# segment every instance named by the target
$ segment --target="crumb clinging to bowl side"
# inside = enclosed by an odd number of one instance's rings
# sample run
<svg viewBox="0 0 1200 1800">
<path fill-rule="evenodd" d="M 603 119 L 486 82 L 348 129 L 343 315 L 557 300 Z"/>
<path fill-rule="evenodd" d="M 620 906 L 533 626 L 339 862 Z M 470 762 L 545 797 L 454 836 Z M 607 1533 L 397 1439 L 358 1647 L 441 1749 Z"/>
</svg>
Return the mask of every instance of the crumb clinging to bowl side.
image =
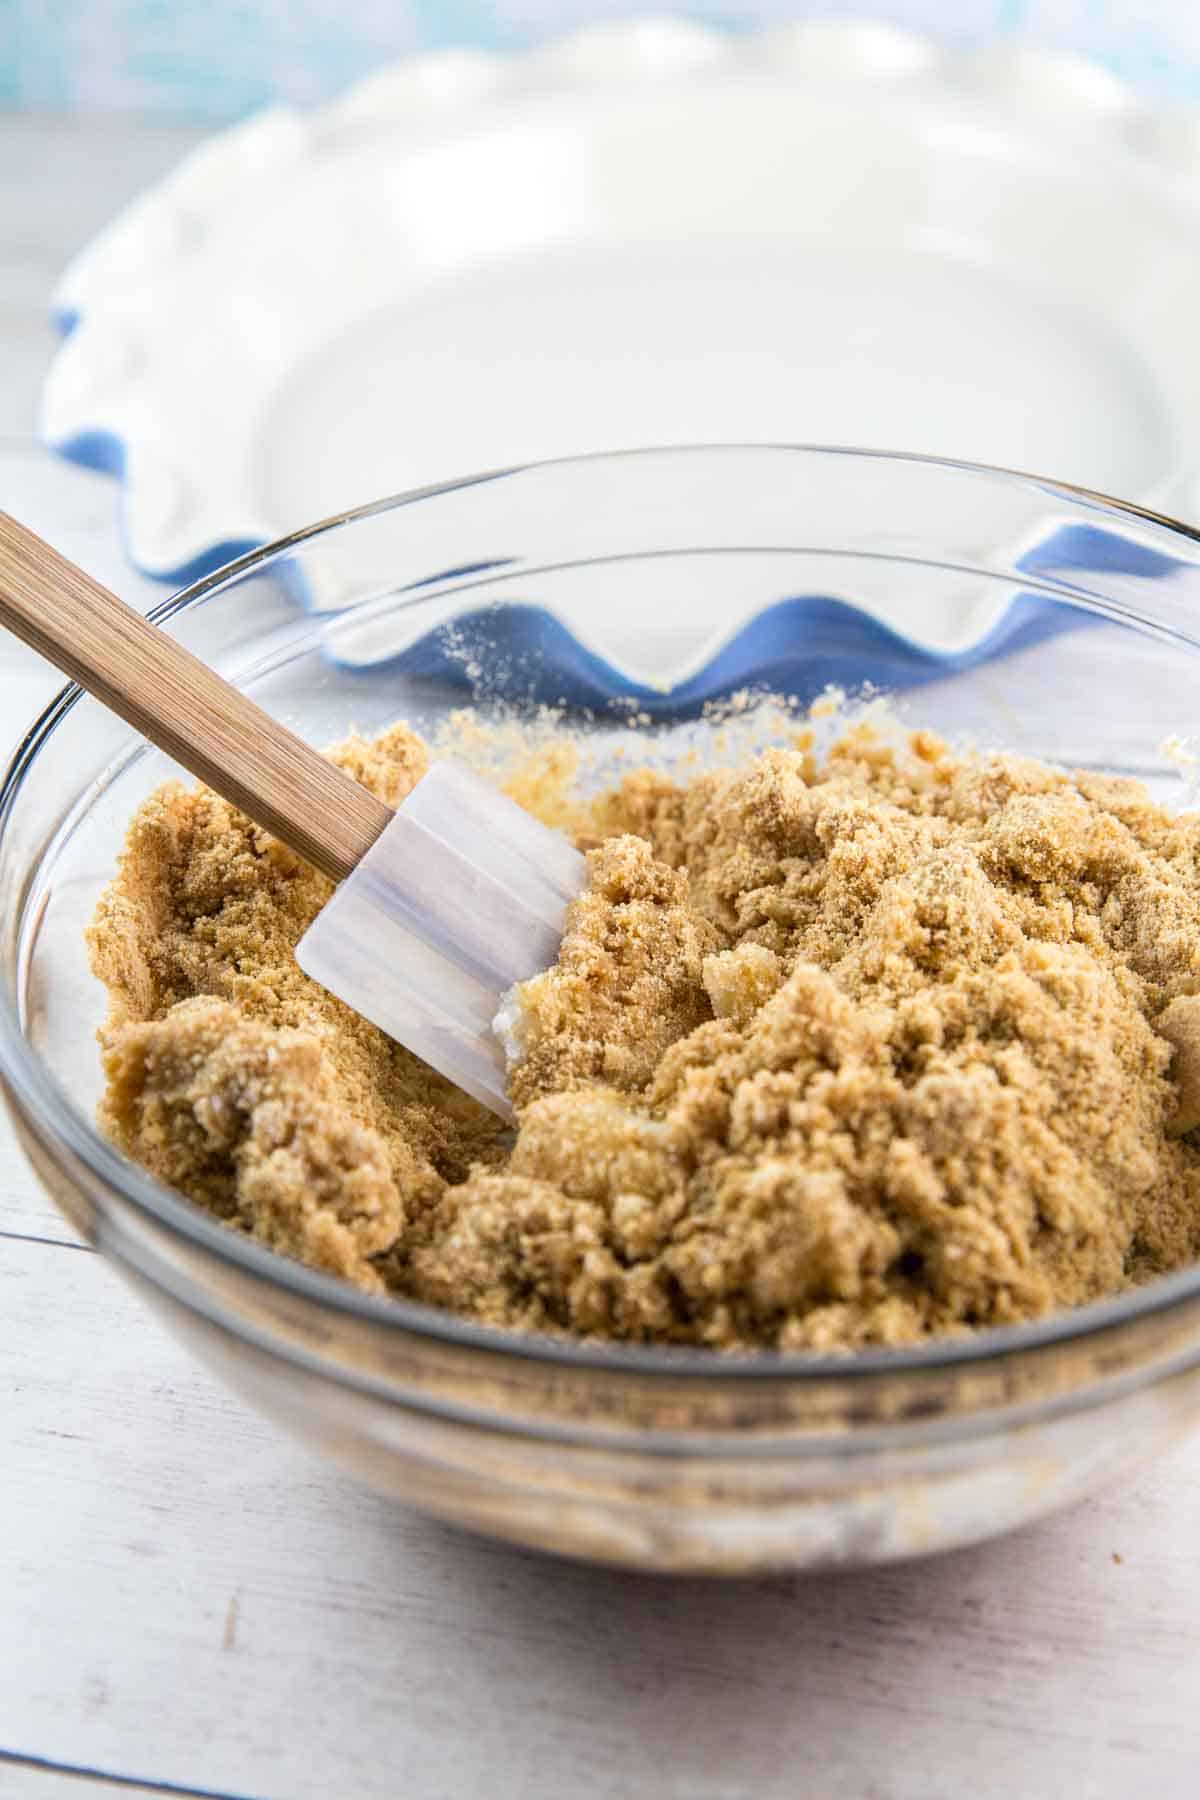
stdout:
<svg viewBox="0 0 1200 1800">
<path fill-rule="evenodd" d="M 819 757 L 803 737 L 724 767 L 635 768 L 590 798 L 571 793 L 572 751 L 547 747 L 509 779 L 509 792 L 589 849 L 590 884 L 572 911 L 558 964 L 517 994 L 516 1136 L 300 973 L 291 949 L 328 895 L 328 884 L 206 790 L 163 789 L 142 806 L 90 934 L 93 967 L 109 991 L 102 1126 L 131 1157 L 230 1224 L 370 1291 L 416 1298 L 498 1325 L 727 1348 L 856 1348 L 1026 1319 L 1117 1291 L 1200 1256 L 1200 1160 L 1193 997 L 1200 989 L 1200 820 L 1166 814 L 1134 781 L 1057 771 L 1016 757 L 955 754 L 928 733 L 902 740 L 859 726 Z M 399 726 L 371 744 L 352 739 L 332 754 L 392 805 L 424 770 L 425 746 Z"/>
</svg>

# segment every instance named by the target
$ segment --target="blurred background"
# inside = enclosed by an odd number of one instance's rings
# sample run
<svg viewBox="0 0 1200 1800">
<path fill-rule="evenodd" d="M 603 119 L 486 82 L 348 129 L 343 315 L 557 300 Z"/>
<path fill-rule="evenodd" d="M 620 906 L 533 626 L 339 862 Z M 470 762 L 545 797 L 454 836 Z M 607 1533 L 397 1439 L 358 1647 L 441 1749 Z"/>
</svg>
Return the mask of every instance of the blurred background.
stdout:
<svg viewBox="0 0 1200 1800">
<path fill-rule="evenodd" d="M 1200 512 L 1200 361 L 1192 350 L 1200 284 L 1200 0 L 816 0 L 697 0 L 675 11 L 626 0 L 0 0 L 0 444 L 7 442 L 8 504 L 100 571 L 180 581 L 341 506 L 510 461 L 655 442 L 832 441 L 961 456 L 1073 480 L 1191 518 Z M 351 91 L 343 138 L 269 109 L 315 109 Z M 459 54 L 407 81 L 404 59 L 465 50 L 496 53 L 491 71 Z M 529 80 L 519 53 L 547 50 Z"/>
<path fill-rule="evenodd" d="M 657 8 L 631 0 L 362 0 L 351 6 L 340 0 L 0 0 L 0 98 L 20 106 L 166 113 L 196 119 L 226 120 L 273 101 L 310 102 L 323 98 L 389 59 L 413 52 L 463 44 L 501 49 L 525 47 L 580 25 L 667 10 L 707 23 L 738 28 L 816 17 L 861 15 L 936 34 L 951 46 L 977 46 L 1001 36 L 1091 55 L 1140 88 L 1181 103 L 1200 99 L 1200 5 L 1191 0 L 991 0 L 868 0 L 850 7 L 826 0 L 700 0 L 676 9 Z"/>
</svg>

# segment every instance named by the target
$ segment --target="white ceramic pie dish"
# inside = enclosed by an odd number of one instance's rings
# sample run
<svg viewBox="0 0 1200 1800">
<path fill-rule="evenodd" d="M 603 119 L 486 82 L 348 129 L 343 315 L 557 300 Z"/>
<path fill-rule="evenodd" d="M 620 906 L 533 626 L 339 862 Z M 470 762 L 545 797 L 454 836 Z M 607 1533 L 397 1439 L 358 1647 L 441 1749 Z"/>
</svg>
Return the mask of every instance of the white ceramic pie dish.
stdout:
<svg viewBox="0 0 1200 1800">
<path fill-rule="evenodd" d="M 680 23 L 644 22 L 594 29 L 531 55 L 453 53 L 399 64 L 310 115 L 273 110 L 213 139 L 119 217 L 66 271 L 54 304 L 67 333 L 45 388 L 43 435 L 62 454 L 122 473 L 128 550 L 141 569 L 178 580 L 367 495 L 401 491 L 462 470 L 645 443 L 828 441 L 947 454 L 1036 469 L 1190 517 L 1200 510 L 1200 184 L 1200 133 L 1193 121 L 1157 116 L 1097 67 L 1066 58 L 1006 52 L 968 58 L 883 26 L 823 24 L 739 38 Z"/>
</svg>

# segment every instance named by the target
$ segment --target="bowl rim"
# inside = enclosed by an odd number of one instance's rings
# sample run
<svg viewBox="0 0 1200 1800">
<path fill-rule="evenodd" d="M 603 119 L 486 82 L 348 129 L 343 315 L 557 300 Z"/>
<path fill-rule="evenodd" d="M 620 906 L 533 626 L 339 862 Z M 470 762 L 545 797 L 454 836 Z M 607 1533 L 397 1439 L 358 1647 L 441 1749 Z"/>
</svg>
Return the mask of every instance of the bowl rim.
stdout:
<svg viewBox="0 0 1200 1800">
<path fill-rule="evenodd" d="M 44 1145 L 60 1140 L 105 1190 L 111 1189 L 159 1229 L 248 1276 L 366 1327 L 495 1356 L 632 1378 L 674 1377 L 804 1383 L 944 1371 L 1073 1345 L 1112 1329 L 1147 1320 L 1200 1297 L 1200 1262 L 1121 1294 L 1033 1320 L 895 1348 L 879 1347 L 835 1354 L 769 1350 L 722 1352 L 707 1348 L 597 1341 L 491 1326 L 407 1298 L 373 1295 L 269 1248 L 223 1224 L 122 1155 L 77 1109 L 25 1037 L 8 992 L 0 996 L 0 1080 L 10 1104 L 28 1115 Z M 650 458 L 748 452 L 918 465 L 1023 486 L 1165 529 L 1200 548 L 1200 527 L 1088 487 L 1007 467 L 921 453 L 818 443 L 716 442 L 652 445 L 524 461 L 411 489 L 343 510 L 247 551 L 167 596 L 145 616 L 161 625 L 249 571 L 330 530 L 460 490 L 542 470 Z M 67 683 L 44 707 L 18 741 L 0 777 L 0 854 L 12 805 L 42 746 L 84 694 L 77 683 Z"/>
</svg>

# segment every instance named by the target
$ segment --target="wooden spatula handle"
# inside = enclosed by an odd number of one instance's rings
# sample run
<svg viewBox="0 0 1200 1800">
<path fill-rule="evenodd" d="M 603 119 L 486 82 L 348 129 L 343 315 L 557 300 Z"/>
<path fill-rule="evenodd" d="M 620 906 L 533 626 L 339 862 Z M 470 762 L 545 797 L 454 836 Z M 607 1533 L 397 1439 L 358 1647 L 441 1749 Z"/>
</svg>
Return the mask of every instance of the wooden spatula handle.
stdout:
<svg viewBox="0 0 1200 1800">
<path fill-rule="evenodd" d="M 8 515 L 0 512 L 0 622 L 192 773 L 336 882 L 345 878 L 390 821 L 392 811 L 171 638 Z"/>
</svg>

